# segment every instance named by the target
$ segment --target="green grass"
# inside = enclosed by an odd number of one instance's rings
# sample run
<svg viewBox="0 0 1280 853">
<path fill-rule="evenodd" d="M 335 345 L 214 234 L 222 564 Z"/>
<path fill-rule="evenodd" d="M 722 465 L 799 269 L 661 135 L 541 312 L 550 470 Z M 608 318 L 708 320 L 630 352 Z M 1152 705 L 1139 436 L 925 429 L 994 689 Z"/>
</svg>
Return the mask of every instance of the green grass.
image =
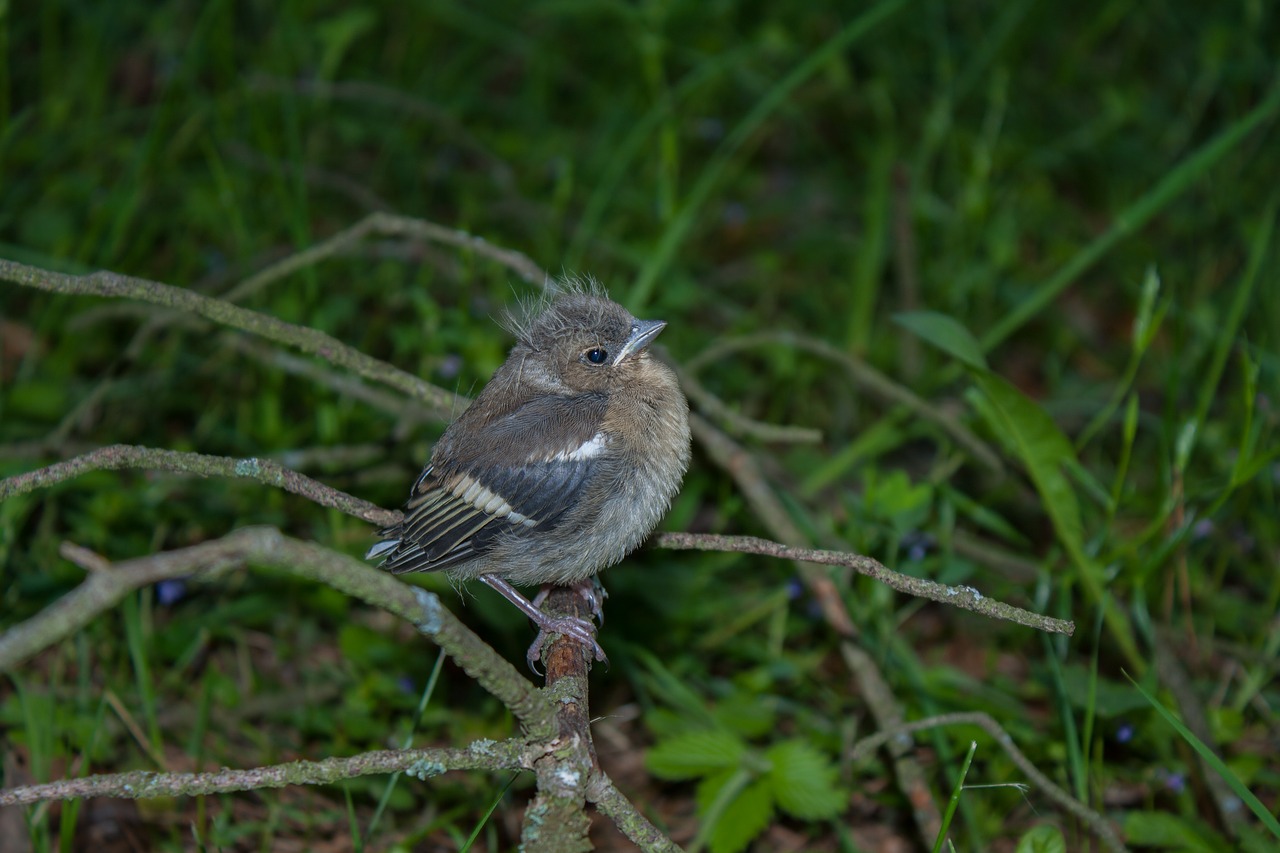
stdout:
<svg viewBox="0 0 1280 853">
<path fill-rule="evenodd" d="M 664 345 L 731 408 L 757 420 L 821 428 L 822 445 L 766 445 L 744 438 L 811 545 L 861 551 L 894 566 L 1077 622 L 1069 641 L 904 599 L 864 579 L 834 576 L 906 719 L 953 711 L 990 712 L 1048 778 L 1154 847 L 1193 837 L 1207 849 L 1265 844 L 1280 795 L 1275 742 L 1280 608 L 1277 403 L 1280 398 L 1280 261 L 1276 246 L 1280 16 L 1271 4 L 1098 4 L 883 2 L 842 13 L 810 5 L 576 2 L 402 5 L 138 4 L 0 6 L 0 257 L 72 272 L 109 269 L 214 294 L 381 209 L 429 220 L 523 252 L 549 270 L 595 275 L 641 314 L 669 320 Z M 506 712 L 448 664 L 432 679 L 435 652 L 412 632 L 327 590 L 255 571 L 147 592 L 0 681 L 0 756 L 34 780 L 130 769 L 241 767 L 405 744 L 457 744 L 510 733 Z M 714 818 L 765 800 L 763 758 L 784 743 L 809 743 L 859 801 L 834 819 L 775 817 L 814 850 L 865 849 L 872 828 L 914 838 L 910 808 L 883 759 L 844 762 L 843 749 L 875 729 L 827 628 L 785 564 L 749 556 L 650 551 L 607 573 L 609 669 L 593 673 L 602 760 L 620 787 L 680 839 L 720 851 L 738 844 Z M 385 506 L 398 505 L 444 424 L 405 421 L 248 352 L 232 332 L 177 323 L 138 339 L 149 309 L 0 285 L 0 477 L 115 442 L 243 457 L 323 449 L 304 472 Z M 0 504 L 0 629 L 34 615 L 84 576 L 57 553 L 65 540 L 118 560 L 198 542 L 259 522 L 357 554 L 373 535 L 363 524 L 262 486 L 132 472 L 101 472 Z M 501 362 L 509 342 L 491 319 L 529 287 L 478 253 L 375 239 L 254 293 L 245 306 L 328 334 L 451 390 L 472 394 Z M 454 773 L 431 781 L 360 779 L 345 786 L 145 803 L 130 823 L 159 849 L 270 849 L 273 840 L 342 837 L 376 850 L 395 842 L 504 850 L 532 782 Z M 960 849 L 985 849 L 1051 823 L 1075 850 L 1086 831 L 1037 792 L 1006 788 L 1024 775 L 984 734 L 959 786 L 972 729 L 919 734 L 934 801 L 959 794 L 948 835 Z M 1002 454 L 1004 474 L 976 462 L 941 426 L 855 386 L 840 363 L 777 342 L 734 348 L 742 337 L 779 332 L 807 336 L 864 359 Z M 701 451 L 666 525 L 673 529 L 774 535 L 726 473 Z M 635 755 L 698 730 L 730 731 L 742 746 L 737 789 L 660 780 Z M 452 606 L 516 662 L 528 627 L 484 589 Z M 1204 734 L 1255 813 L 1238 838 L 1215 811 L 1197 751 Z M 78 849 L 95 819 L 87 807 L 27 811 L 34 849 Z M 1158 645 L 1183 663 L 1192 690 L 1173 691 L 1153 666 Z M 1186 738 L 1159 712 L 1196 703 L 1210 728 Z"/>
</svg>

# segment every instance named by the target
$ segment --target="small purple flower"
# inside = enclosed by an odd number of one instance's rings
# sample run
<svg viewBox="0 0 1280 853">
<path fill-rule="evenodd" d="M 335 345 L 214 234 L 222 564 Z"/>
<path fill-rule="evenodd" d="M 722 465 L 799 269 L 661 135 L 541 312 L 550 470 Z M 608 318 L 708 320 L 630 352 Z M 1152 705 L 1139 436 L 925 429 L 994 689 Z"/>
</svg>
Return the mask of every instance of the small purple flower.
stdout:
<svg viewBox="0 0 1280 853">
<path fill-rule="evenodd" d="M 1192 529 L 1192 536 L 1193 540 L 1201 540 L 1209 537 L 1215 531 L 1215 523 L 1210 519 L 1201 519 L 1195 523 Z"/>
<path fill-rule="evenodd" d="M 794 576 L 788 580 L 786 587 L 788 599 L 793 601 L 799 598 L 804 592 L 804 588 L 803 584 L 799 578 Z"/>
<path fill-rule="evenodd" d="M 172 578 L 159 581 L 156 585 L 156 597 L 159 604 L 163 607 L 170 607 L 186 596 L 186 581 L 181 578 Z"/>
<path fill-rule="evenodd" d="M 1136 731 L 1135 727 L 1132 723 L 1124 722 L 1119 727 L 1116 732 L 1115 737 L 1116 741 L 1121 744 L 1128 744 L 1133 738 Z"/>
<path fill-rule="evenodd" d="M 1182 793 L 1186 787 L 1186 779 L 1184 774 L 1179 772 L 1171 772 L 1161 768 L 1157 773 L 1157 777 L 1161 779 L 1166 789 L 1174 793 Z"/>
<path fill-rule="evenodd" d="M 924 559 L 935 546 L 935 541 L 930 534 L 919 531 L 908 532 L 902 539 L 901 544 L 906 551 L 909 561 L 918 562 Z"/>
<path fill-rule="evenodd" d="M 416 695 L 417 691 L 413 679 L 406 675 L 402 675 L 396 679 L 397 687 L 403 692 L 409 695 Z"/>
<path fill-rule="evenodd" d="M 453 379 L 459 374 L 463 362 L 461 356 L 454 354 L 448 354 L 443 359 L 437 371 L 440 377 L 444 379 Z"/>
</svg>

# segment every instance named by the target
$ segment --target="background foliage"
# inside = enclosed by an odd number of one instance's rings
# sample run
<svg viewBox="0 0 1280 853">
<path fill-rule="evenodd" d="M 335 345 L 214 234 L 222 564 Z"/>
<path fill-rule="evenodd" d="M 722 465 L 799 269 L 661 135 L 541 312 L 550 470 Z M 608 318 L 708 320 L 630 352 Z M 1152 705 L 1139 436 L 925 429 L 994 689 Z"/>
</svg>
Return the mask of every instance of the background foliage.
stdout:
<svg viewBox="0 0 1280 853">
<path fill-rule="evenodd" d="M 868 7 L 715 2 L 576 0 L 538 4 L 0 3 L 0 256 L 72 273 L 104 268 L 214 293 L 380 209 L 425 218 L 525 252 L 548 269 L 595 275 L 639 315 L 667 318 L 666 349 L 734 410 L 762 420 L 821 428 L 821 445 L 775 445 L 744 439 L 812 545 L 863 551 L 889 564 L 1078 621 L 1070 642 L 899 597 L 862 579 L 839 578 L 862 635 L 909 719 L 952 710 L 991 712 L 1048 776 L 1124 825 L 1130 840 L 1178 850 L 1262 844 L 1257 830 L 1229 828 L 1193 750 L 1124 676 L 1126 672 L 1171 708 L 1199 707 L 1230 772 L 1274 813 L 1280 789 L 1277 448 L 1276 74 L 1277 10 L 1269 3 L 884 3 Z M 784 563 L 739 555 L 648 552 L 607 573 L 610 668 L 593 674 L 600 756 L 613 777 L 681 841 L 736 849 L 880 849 L 911 836 L 910 808 L 879 762 L 841 758 L 870 727 L 829 631 Z M 0 684 L 0 730 L 8 773 L 40 780 L 116 768 L 246 766 L 403 743 L 436 654 L 410 631 L 320 588 L 243 572 L 230 583 L 159 586 Z M 396 417 L 308 379 L 241 336 L 180 324 L 139 337 L 150 309 L 0 286 L 0 475 L 115 442 L 278 460 L 387 507 L 399 504 L 443 423 Z M 264 849 L 280 843 L 453 848 L 504 797 L 478 843 L 505 850 L 526 783 L 458 774 L 410 786 L 371 778 L 336 788 L 174 802 L 88 803 L 27 814 L 26 832 L 37 849 L 101 843 Z M 361 523 L 252 484 L 106 472 L 0 504 L 0 628 L 31 615 L 77 583 L 82 573 L 56 554 L 65 539 L 118 559 L 193 543 L 256 522 L 359 554 L 372 535 Z M 378 239 L 249 297 L 246 306 L 323 331 L 453 390 L 475 392 L 510 345 L 491 318 L 530 288 L 476 254 Z M 1008 845 L 1038 823 L 1056 824 L 1074 848 L 1085 836 L 1033 792 L 998 786 L 965 791 L 952 835 L 967 850 Z M 866 360 L 1001 451 L 1003 473 L 979 465 L 937 425 L 857 389 L 839 364 L 762 333 L 784 332 Z M 771 535 L 724 471 L 699 454 L 666 528 Z M 497 704 L 448 667 L 415 729 L 418 743 L 461 743 L 510 729 Z M 486 590 L 473 590 L 454 608 L 518 661 L 528 626 Z M 922 736 L 935 795 L 950 794 L 972 730 Z M 1007 756 L 980 738 L 968 785 L 1021 782 Z M 1158 655 L 1191 677 L 1179 694 Z"/>
</svg>

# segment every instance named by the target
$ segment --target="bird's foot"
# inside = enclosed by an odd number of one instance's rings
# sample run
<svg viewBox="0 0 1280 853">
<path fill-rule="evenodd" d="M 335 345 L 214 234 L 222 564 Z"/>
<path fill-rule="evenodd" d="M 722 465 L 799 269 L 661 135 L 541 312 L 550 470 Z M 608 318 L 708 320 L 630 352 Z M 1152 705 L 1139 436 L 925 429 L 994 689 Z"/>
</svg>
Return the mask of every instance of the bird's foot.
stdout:
<svg viewBox="0 0 1280 853">
<path fill-rule="evenodd" d="M 539 629 L 539 633 L 527 652 L 527 661 L 534 672 L 540 674 L 537 664 L 541 657 L 541 649 L 550 635 L 558 633 L 572 638 L 592 651 L 595 660 L 607 663 L 607 657 L 596 639 L 594 625 L 591 620 L 578 617 L 552 617 L 541 611 L 540 607 L 554 586 L 545 585 L 532 603 L 507 581 L 494 575 L 486 574 L 479 577 L 481 581 L 500 593 L 525 614 Z M 596 587 L 597 582 L 593 579 L 573 585 L 573 589 L 586 600 L 594 615 L 601 615 L 602 601 L 607 595 L 602 586 Z"/>
<path fill-rule="evenodd" d="M 594 575 L 588 579 L 572 584 L 569 588 L 582 598 L 588 606 L 593 617 L 597 619 L 602 628 L 604 620 L 603 603 L 608 597 L 608 593 L 599 579 L 599 575 Z M 533 606 L 540 609 L 552 590 L 558 587 L 553 584 L 544 584 L 538 593 L 532 601 Z"/>
<path fill-rule="evenodd" d="M 578 617 L 551 617 L 543 614 L 542 621 L 534 620 L 540 629 L 527 654 L 527 661 L 530 667 L 535 673 L 539 673 L 538 664 L 541 659 L 543 647 L 551 634 L 560 634 L 570 637 L 586 648 L 590 649 L 596 661 L 607 663 L 608 658 L 596 639 L 595 626 L 591 620 Z"/>
</svg>

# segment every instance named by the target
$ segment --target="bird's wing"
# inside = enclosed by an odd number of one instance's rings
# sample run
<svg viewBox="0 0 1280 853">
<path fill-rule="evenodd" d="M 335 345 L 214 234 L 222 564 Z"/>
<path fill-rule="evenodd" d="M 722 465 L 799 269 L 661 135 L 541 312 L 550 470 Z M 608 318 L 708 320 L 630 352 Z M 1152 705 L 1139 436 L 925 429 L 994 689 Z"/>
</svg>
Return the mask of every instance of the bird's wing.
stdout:
<svg viewBox="0 0 1280 853">
<path fill-rule="evenodd" d="M 434 459 L 415 484 L 401 523 L 383 532 L 388 538 L 370 550 L 368 557 L 385 557 L 384 567 L 396 573 L 449 568 L 488 551 L 501 532 L 528 535 L 554 528 L 575 504 L 606 453 L 610 440 L 599 430 L 604 419 L 605 399 L 594 395 L 574 398 L 540 398 L 529 402 L 462 441 L 451 442 L 453 452 Z"/>
</svg>

